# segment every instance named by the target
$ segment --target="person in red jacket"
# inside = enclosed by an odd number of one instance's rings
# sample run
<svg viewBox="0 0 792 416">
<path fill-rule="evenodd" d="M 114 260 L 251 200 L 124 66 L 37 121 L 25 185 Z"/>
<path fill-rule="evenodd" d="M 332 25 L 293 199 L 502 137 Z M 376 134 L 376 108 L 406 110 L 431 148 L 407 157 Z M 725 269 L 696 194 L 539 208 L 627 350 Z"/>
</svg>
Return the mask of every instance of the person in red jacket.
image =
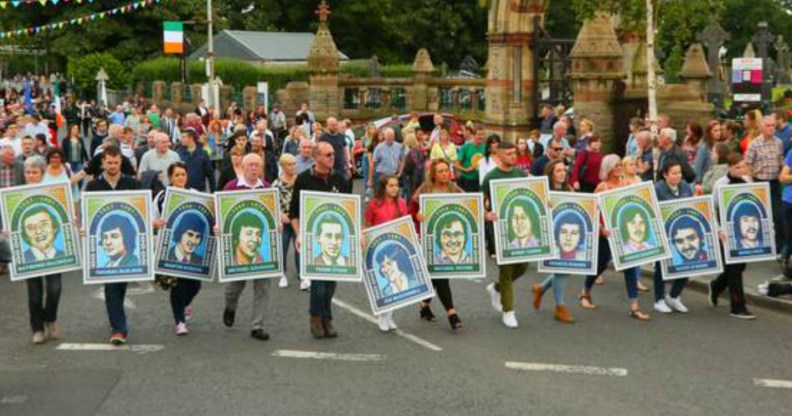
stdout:
<svg viewBox="0 0 792 416">
<path fill-rule="evenodd" d="M 575 190 L 587 193 L 592 193 L 596 188 L 600 181 L 599 177 L 602 155 L 600 151 L 601 145 L 601 138 L 596 134 L 592 133 L 588 138 L 588 143 L 585 149 L 578 152 L 572 170 L 571 181 Z"/>
</svg>

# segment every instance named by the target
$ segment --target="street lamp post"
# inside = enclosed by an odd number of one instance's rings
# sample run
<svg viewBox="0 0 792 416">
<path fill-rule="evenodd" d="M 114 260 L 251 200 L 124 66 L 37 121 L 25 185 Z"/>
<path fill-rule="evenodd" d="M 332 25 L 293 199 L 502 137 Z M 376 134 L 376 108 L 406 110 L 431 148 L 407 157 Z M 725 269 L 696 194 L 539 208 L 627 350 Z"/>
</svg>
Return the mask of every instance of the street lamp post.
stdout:
<svg viewBox="0 0 792 416">
<path fill-rule="evenodd" d="M 646 50 L 647 56 L 647 77 L 648 99 L 648 109 L 652 134 L 655 138 L 658 132 L 657 120 L 658 114 L 656 93 L 657 83 L 654 62 L 655 58 L 654 31 L 654 17 L 653 0 L 646 0 L 646 6 L 647 10 L 646 19 L 646 36 L 647 46 Z"/>
<path fill-rule="evenodd" d="M 207 67 L 208 87 L 208 94 L 209 98 L 208 103 L 209 106 L 214 106 L 215 110 L 219 111 L 219 103 L 216 94 L 215 63 L 214 56 L 213 33 L 213 23 L 212 0 L 207 0 L 207 59 L 206 63 Z"/>
</svg>

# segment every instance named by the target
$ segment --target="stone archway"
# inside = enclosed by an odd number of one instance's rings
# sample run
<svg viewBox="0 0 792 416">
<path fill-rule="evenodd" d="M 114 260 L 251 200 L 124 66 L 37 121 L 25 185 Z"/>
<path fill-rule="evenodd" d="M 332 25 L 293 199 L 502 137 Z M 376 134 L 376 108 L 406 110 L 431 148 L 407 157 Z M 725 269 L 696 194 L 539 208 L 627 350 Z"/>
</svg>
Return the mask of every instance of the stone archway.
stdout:
<svg viewBox="0 0 792 416">
<path fill-rule="evenodd" d="M 531 47 L 531 43 L 536 23 L 542 21 L 547 0 L 490 0 L 488 35 L 489 44 L 487 85 L 486 90 L 486 112 L 485 121 L 490 131 L 500 134 L 506 139 L 513 140 L 520 136 L 525 136 L 531 127 L 531 117 L 533 113 L 534 59 Z"/>
</svg>

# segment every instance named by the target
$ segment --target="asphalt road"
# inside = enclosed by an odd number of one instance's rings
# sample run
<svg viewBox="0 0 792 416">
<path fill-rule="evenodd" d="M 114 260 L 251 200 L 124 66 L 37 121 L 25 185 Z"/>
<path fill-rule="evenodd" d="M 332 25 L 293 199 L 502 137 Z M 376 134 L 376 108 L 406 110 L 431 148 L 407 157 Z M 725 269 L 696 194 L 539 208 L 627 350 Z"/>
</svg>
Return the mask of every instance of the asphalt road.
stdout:
<svg viewBox="0 0 792 416">
<path fill-rule="evenodd" d="M 307 295 L 294 284 L 283 290 L 273 285 L 266 325 L 273 338 L 266 343 L 249 338 L 250 288 L 244 293 L 235 328 L 227 329 L 221 324 L 223 285 L 208 284 L 195 300 L 196 318 L 190 323 L 191 335 L 178 338 L 173 334 L 167 294 L 159 290 L 130 296 L 134 309 L 128 308 L 133 351 L 56 350 L 63 343 L 85 348 L 106 343 L 109 331 L 103 302 L 92 295 L 100 286 L 83 286 L 78 275 L 66 276 L 59 319 L 64 333 L 60 341 L 33 347 L 27 322 L 26 284 L 0 280 L 0 415 L 406 415 L 658 415 L 780 415 L 792 406 L 792 389 L 758 386 L 755 379 L 792 380 L 789 349 L 792 344 L 791 316 L 754 307 L 758 320 L 751 322 L 730 318 L 727 306 L 709 307 L 704 295 L 688 290 L 683 296 L 690 309 L 689 315 L 654 316 L 649 323 L 629 319 L 622 276 L 608 272 L 605 285 L 594 288 L 595 311 L 584 310 L 573 302 L 571 310 L 578 322 L 569 326 L 552 320 L 552 297 L 547 296 L 540 312 L 530 307 L 530 286 L 541 278 L 533 268 L 517 285 L 518 330 L 505 329 L 489 305 L 483 282 L 455 282 L 452 286 L 465 329 L 452 334 L 436 303 L 433 310 L 441 319 L 433 324 L 418 320 L 417 307 L 396 311 L 395 318 L 404 334 L 380 333 L 375 325 L 347 309 L 335 307 L 336 325 L 341 335 L 337 340 L 313 340 L 308 332 Z M 356 309 L 370 314 L 362 284 L 340 284 L 336 297 Z M 507 361 L 522 366 L 554 365 L 541 371 L 506 368 Z M 330 353 L 322 358 L 294 358 L 295 352 Z M 571 303 L 581 280 L 570 280 L 567 298 Z M 644 310 L 651 310 L 651 294 L 640 295 Z"/>
</svg>

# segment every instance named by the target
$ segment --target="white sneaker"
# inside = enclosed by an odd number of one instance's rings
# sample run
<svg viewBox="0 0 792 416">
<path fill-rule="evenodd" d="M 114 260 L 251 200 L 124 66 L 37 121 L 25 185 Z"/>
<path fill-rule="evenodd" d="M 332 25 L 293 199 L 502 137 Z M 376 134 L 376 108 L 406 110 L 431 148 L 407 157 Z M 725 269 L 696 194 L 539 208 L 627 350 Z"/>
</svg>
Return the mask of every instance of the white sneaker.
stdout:
<svg viewBox="0 0 792 416">
<path fill-rule="evenodd" d="M 387 315 L 388 326 L 389 330 L 394 331 L 398 329 L 398 327 L 395 322 L 393 316 L 393 312 L 389 312 Z"/>
<path fill-rule="evenodd" d="M 278 286 L 280 288 L 284 288 L 288 287 L 288 280 L 285 275 L 282 275 L 279 281 Z"/>
<path fill-rule="evenodd" d="M 301 279 L 300 286 L 300 290 L 305 291 L 306 291 L 310 288 L 311 284 L 310 280 L 306 279 Z"/>
<path fill-rule="evenodd" d="M 687 313 L 688 311 L 687 307 L 681 302 L 681 297 L 673 298 L 666 294 L 665 300 L 666 304 L 674 310 L 681 313 Z"/>
<path fill-rule="evenodd" d="M 758 291 L 761 295 L 766 296 L 768 296 L 769 288 L 769 282 L 765 282 L 763 283 L 758 285 Z"/>
<path fill-rule="evenodd" d="M 505 326 L 509 328 L 516 328 L 518 327 L 518 323 L 516 319 L 516 316 L 514 311 L 510 311 L 508 312 L 504 312 L 502 317 L 502 321 Z"/>
<path fill-rule="evenodd" d="M 390 330 L 389 325 L 389 320 L 387 314 L 383 314 L 378 317 L 378 326 L 381 332 L 387 332 Z"/>
<path fill-rule="evenodd" d="M 654 310 L 660 313 L 662 313 L 667 314 L 672 312 L 672 311 L 667 304 L 665 300 L 662 299 L 654 303 Z"/>
<path fill-rule="evenodd" d="M 486 286 L 486 290 L 490 297 L 491 301 L 492 308 L 498 313 L 502 313 L 501 294 L 495 290 L 495 285 L 496 284 L 492 283 Z"/>
</svg>

